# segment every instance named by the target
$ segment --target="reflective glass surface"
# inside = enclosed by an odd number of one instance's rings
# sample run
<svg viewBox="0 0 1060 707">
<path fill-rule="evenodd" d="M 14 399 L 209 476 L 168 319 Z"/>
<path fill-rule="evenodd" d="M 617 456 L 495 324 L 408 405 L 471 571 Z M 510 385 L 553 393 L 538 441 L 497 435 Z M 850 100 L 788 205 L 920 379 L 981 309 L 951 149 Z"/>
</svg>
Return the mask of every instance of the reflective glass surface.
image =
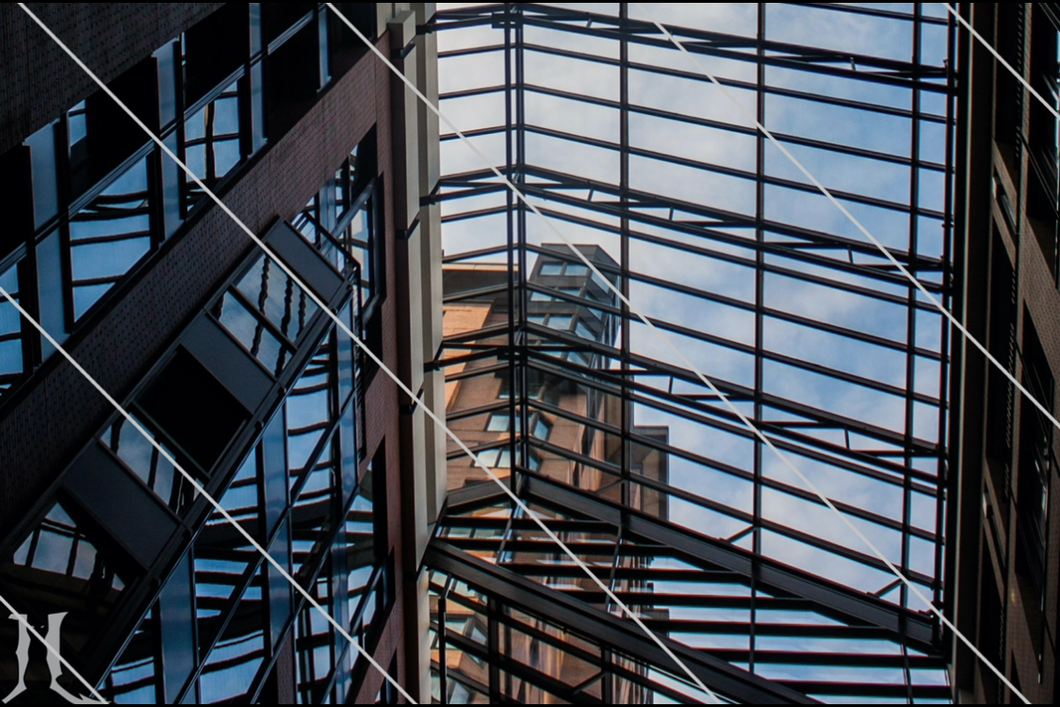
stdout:
<svg viewBox="0 0 1060 707">
<path fill-rule="evenodd" d="M 119 418 L 111 427 L 109 431 L 100 437 L 100 441 L 108 448 L 167 505 L 178 514 L 182 513 L 196 496 L 197 492 L 189 481 L 138 431 L 123 418 Z"/>
<path fill-rule="evenodd" d="M 20 314 L 4 297 L 0 302 L 0 395 L 2 395 L 23 372 L 22 340 Z M 0 286 L 19 302 L 18 274 L 16 267 L 12 267 L 0 274 Z"/>
<path fill-rule="evenodd" d="M 119 600 L 129 580 L 135 577 L 115 553 L 104 549 L 99 540 L 102 535 L 87 519 L 75 520 L 69 508 L 61 502 L 56 502 L 15 551 L 13 557 L 5 558 L 0 566 L 0 590 L 9 601 L 21 601 L 44 613 L 69 612 L 62 626 L 63 640 L 77 650 L 90 647 L 104 626 L 109 613 Z"/>
<path fill-rule="evenodd" d="M 212 189 L 215 184 L 235 168 L 241 162 L 240 105 L 238 93 L 238 82 L 233 82 L 220 93 L 218 97 L 186 119 L 184 144 L 186 164 L 199 179 Z M 185 175 L 186 185 L 186 208 L 190 208 L 203 197 L 202 190 Z"/>
<path fill-rule="evenodd" d="M 150 205 L 148 185 L 148 160 L 146 156 L 118 178 L 87 206 L 71 217 L 69 227 L 71 272 L 74 320 L 78 319 L 152 249 Z"/>
</svg>

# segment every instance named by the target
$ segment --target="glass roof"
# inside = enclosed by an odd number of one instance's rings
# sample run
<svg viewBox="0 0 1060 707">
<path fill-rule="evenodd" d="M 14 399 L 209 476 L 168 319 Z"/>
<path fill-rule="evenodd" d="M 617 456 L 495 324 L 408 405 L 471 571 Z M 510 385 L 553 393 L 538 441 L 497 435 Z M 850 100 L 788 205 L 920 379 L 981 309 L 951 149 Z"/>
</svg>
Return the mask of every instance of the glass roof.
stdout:
<svg viewBox="0 0 1060 707">
<path fill-rule="evenodd" d="M 913 581 L 942 606 L 949 341 L 941 317 L 857 230 L 651 22 L 637 4 L 439 4 L 440 110 L 599 270 Z M 446 339 L 437 364 L 447 375 L 448 425 L 529 500 L 571 522 L 567 535 L 597 569 L 634 572 L 625 588 L 666 616 L 651 625 L 664 635 L 813 698 L 832 700 L 946 700 L 948 692 L 937 622 L 884 565 L 698 378 L 537 216 L 519 202 L 473 152 L 443 126 L 440 201 L 443 225 Z M 650 11 L 947 307 L 950 296 L 954 33 L 940 4 L 740 4 L 650 4 Z M 586 589 L 542 568 L 558 550 L 520 521 L 500 522 L 511 506 L 454 445 L 449 461 L 450 513 L 439 539 L 571 595 Z M 583 600 L 611 612 L 601 594 Z"/>
</svg>

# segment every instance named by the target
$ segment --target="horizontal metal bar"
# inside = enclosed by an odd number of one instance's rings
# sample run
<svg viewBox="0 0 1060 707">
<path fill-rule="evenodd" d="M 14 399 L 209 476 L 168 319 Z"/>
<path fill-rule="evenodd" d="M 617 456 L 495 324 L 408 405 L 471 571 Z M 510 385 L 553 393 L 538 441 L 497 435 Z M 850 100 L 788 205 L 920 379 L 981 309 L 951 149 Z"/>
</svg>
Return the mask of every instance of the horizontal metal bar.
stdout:
<svg viewBox="0 0 1060 707">
<path fill-rule="evenodd" d="M 428 547 L 424 561 L 426 566 L 452 575 L 516 608 L 525 608 L 553 622 L 612 646 L 621 646 L 623 653 L 635 659 L 671 670 L 676 669 L 663 651 L 633 624 L 598 610 L 561 593 L 518 576 L 500 567 L 470 556 L 435 538 Z M 812 703 L 805 696 L 664 637 L 660 638 L 705 683 L 718 693 L 742 702 L 755 703 Z"/>
</svg>

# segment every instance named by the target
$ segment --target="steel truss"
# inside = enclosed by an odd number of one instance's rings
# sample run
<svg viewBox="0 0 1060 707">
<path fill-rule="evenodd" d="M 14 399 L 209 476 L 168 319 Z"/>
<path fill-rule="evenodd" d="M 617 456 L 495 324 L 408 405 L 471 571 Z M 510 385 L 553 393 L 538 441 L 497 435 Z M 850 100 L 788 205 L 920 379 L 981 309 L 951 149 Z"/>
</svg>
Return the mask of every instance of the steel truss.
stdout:
<svg viewBox="0 0 1060 707">
<path fill-rule="evenodd" d="M 751 128 L 712 103 L 726 101 L 631 4 L 621 3 L 574 10 L 531 4 L 498 4 L 440 11 L 427 31 L 440 31 L 441 108 L 574 243 L 600 245 L 599 269 L 869 535 L 901 570 L 943 607 L 949 341 L 940 318 L 907 281 Z M 657 631 L 711 664 L 720 659 L 742 675 L 736 682 L 706 683 L 735 701 L 759 701 L 762 689 L 777 689 L 774 699 L 947 699 L 944 643 L 937 623 L 868 550 L 840 531 L 821 499 L 781 471 L 775 458 L 697 378 L 663 349 L 625 305 L 587 285 L 544 277 L 543 263 L 579 263 L 486 169 L 461 156 L 454 135 L 443 135 L 443 175 L 432 201 L 441 205 L 446 271 L 464 273 L 445 288 L 446 308 L 489 306 L 489 318 L 447 336 L 432 365 L 464 391 L 501 378 L 504 395 L 453 394 L 447 417 L 455 430 L 482 430 L 498 414 L 517 421 L 513 429 L 473 437 L 475 451 L 506 450 L 512 484 Z M 767 126 L 948 306 L 951 287 L 951 237 L 954 33 L 948 16 L 919 3 L 905 13 L 846 4 L 748 5 L 742 31 L 714 31 L 709 18 L 666 27 L 747 102 Z M 440 578 L 435 610 L 458 579 L 497 603 L 556 621 L 575 634 L 591 636 L 613 610 L 524 518 L 509 519 L 509 503 L 465 473 L 469 462 L 451 447 L 449 510 L 427 562 Z M 904 59 L 867 41 L 855 51 L 827 31 L 793 42 L 799 23 L 903 37 Z M 548 325 L 558 313 L 615 327 L 614 338 Z M 598 608 L 571 624 L 550 613 L 557 601 L 583 602 Z M 659 670 L 678 672 L 646 650 L 631 649 L 645 681 Z M 495 671 L 478 687 L 493 698 L 523 699 Z M 578 444 L 532 432 L 539 419 L 577 430 Z M 451 650 L 472 650 L 450 628 Z M 476 266 L 504 270 L 475 280 Z M 569 699 L 591 695 L 552 685 Z M 544 689 L 546 675 L 520 677 Z"/>
</svg>

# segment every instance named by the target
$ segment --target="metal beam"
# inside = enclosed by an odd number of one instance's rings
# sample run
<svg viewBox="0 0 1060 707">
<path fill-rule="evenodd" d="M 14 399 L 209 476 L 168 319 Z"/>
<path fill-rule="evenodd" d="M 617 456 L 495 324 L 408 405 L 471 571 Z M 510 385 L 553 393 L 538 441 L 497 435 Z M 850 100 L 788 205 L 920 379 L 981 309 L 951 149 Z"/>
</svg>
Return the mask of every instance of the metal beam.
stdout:
<svg viewBox="0 0 1060 707">
<path fill-rule="evenodd" d="M 630 657 L 671 670 L 680 672 L 663 651 L 633 624 L 601 611 L 554 590 L 519 576 L 504 568 L 469 555 L 439 540 L 434 540 L 425 554 L 425 566 L 447 573 L 513 607 L 526 610 L 607 645 L 619 647 Z M 795 704 L 810 704 L 818 702 L 796 691 L 733 666 L 727 662 L 663 637 L 662 641 L 706 684 L 719 693 L 740 702 L 752 704 L 774 703 Z"/>
</svg>

